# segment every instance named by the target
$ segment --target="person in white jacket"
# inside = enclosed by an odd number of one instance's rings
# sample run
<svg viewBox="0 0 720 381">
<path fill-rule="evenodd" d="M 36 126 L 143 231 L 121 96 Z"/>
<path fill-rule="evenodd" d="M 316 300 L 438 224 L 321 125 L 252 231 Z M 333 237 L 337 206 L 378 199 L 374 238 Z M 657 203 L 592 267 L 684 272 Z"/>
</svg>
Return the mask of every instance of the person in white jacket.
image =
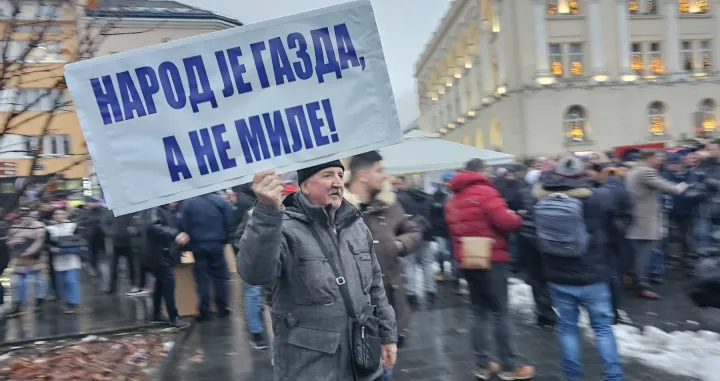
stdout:
<svg viewBox="0 0 720 381">
<path fill-rule="evenodd" d="M 68 220 L 68 212 L 64 209 L 60 208 L 53 211 L 53 224 L 46 227 L 49 234 L 49 243 L 50 249 L 53 253 L 53 265 L 55 270 L 56 282 L 62 297 L 67 304 L 66 313 L 75 313 L 80 301 L 79 274 L 81 267 L 80 249 L 84 244 L 83 238 L 76 234 L 77 224 Z"/>
</svg>

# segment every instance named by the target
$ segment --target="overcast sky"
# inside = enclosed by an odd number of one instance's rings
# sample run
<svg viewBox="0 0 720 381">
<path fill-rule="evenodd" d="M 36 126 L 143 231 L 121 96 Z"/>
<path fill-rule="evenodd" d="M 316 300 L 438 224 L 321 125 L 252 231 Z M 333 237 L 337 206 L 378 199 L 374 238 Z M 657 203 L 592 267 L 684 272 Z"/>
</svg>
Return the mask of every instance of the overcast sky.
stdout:
<svg viewBox="0 0 720 381">
<path fill-rule="evenodd" d="M 404 127 L 419 115 L 413 74 L 415 63 L 438 23 L 447 10 L 450 0 L 372 0 L 393 89 L 398 107 L 401 122 Z M 347 0 L 180 0 L 186 4 L 212 10 L 234 17 L 247 24 L 341 3 Z"/>
</svg>

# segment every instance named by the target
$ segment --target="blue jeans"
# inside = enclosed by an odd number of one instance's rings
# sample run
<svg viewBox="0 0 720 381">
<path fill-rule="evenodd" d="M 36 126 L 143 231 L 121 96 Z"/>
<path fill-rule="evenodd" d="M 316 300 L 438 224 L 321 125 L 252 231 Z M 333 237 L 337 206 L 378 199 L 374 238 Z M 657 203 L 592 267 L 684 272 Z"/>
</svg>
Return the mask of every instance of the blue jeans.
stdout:
<svg viewBox="0 0 720 381">
<path fill-rule="evenodd" d="M 392 372 L 393 371 L 384 369 L 383 372 L 383 374 L 380 380 L 383 381 L 389 381 L 391 380 Z"/>
<path fill-rule="evenodd" d="M 660 276 L 664 274 L 665 270 L 665 265 L 664 250 L 662 242 L 660 242 L 657 247 L 652 250 L 650 262 L 649 274 L 652 276 Z"/>
<path fill-rule="evenodd" d="M 26 305 L 27 288 L 28 284 L 32 283 L 34 287 L 34 295 L 36 299 L 43 299 L 46 297 L 47 289 L 47 281 L 41 271 L 30 271 L 23 273 L 17 273 L 13 274 L 11 282 L 13 291 L 14 299 L 16 301 L 21 305 Z"/>
<path fill-rule="evenodd" d="M 80 300 L 79 274 L 79 270 L 73 269 L 74 270 L 60 271 L 56 271 L 55 274 L 56 284 L 63 299 L 69 304 L 74 305 L 78 305 Z"/>
<path fill-rule="evenodd" d="M 245 310 L 248 327 L 251 333 L 258 334 L 263 332 L 263 321 L 260 307 L 261 305 L 263 286 L 253 286 L 245 283 L 244 288 L 244 296 Z"/>
<path fill-rule="evenodd" d="M 454 258 L 452 254 L 452 241 L 445 237 L 435 237 L 434 240 L 437 245 L 437 259 L 440 266 L 440 270 L 444 272 L 444 262 L 447 261 L 449 262 L 451 267 L 450 272 L 451 276 L 456 277 L 456 267 Z"/>
<path fill-rule="evenodd" d="M 696 217 L 694 226 L 696 243 L 696 249 L 698 253 L 705 254 L 704 252 L 711 247 L 712 242 L 712 238 L 713 224 L 711 219 L 703 216 Z"/>
<path fill-rule="evenodd" d="M 434 294 L 437 290 L 434 268 L 434 264 L 436 259 L 435 251 L 431 241 L 423 241 L 413 253 L 405 257 L 404 272 L 406 280 L 405 288 L 408 295 L 419 295 L 423 291 L 420 287 L 417 272 L 418 264 L 422 269 L 422 283 L 425 292 Z"/>
<path fill-rule="evenodd" d="M 583 379 L 583 366 L 581 360 L 580 332 L 578 325 L 580 306 L 584 307 L 588 313 L 591 325 L 595 335 L 596 346 L 603 362 L 603 375 L 605 381 L 622 381 L 622 369 L 620 363 L 615 339 L 612 327 L 614 316 L 611 303 L 611 294 L 607 283 L 598 283 L 586 286 L 571 286 L 549 283 L 548 285 L 554 309 L 558 312 L 556 332 L 563 356 L 562 367 L 568 381 L 578 381 Z"/>
</svg>

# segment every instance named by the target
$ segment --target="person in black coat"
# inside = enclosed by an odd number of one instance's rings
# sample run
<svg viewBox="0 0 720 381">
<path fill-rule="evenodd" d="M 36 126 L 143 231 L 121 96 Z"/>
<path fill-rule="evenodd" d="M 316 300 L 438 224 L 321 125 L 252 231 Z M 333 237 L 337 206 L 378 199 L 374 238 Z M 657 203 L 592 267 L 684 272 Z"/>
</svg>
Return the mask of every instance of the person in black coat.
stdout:
<svg viewBox="0 0 720 381">
<path fill-rule="evenodd" d="M 0 221 L 0 277 L 2 275 L 9 265 L 10 255 L 9 249 L 7 243 L 7 237 L 9 228 L 9 224 L 4 221 Z M 4 296 L 5 292 L 1 282 L 0 284 L 0 306 L 4 306 Z"/>
<path fill-rule="evenodd" d="M 540 170 L 531 170 L 526 174 L 525 179 L 526 186 L 522 191 L 522 195 L 523 207 L 517 212 L 523 218 L 523 225 L 518 234 L 518 250 L 523 253 L 523 261 L 519 264 L 526 274 L 528 283 L 532 288 L 533 296 L 535 303 L 536 324 L 541 327 L 554 327 L 556 320 L 556 315 L 552 308 L 551 299 L 548 290 L 543 268 L 543 258 L 541 253 L 537 250 L 536 241 L 536 234 L 533 211 L 537 201 L 532 195 L 532 189 L 539 179 L 540 175 Z"/>
<path fill-rule="evenodd" d="M 188 235 L 179 229 L 180 225 L 173 206 L 165 205 L 147 211 L 145 232 L 146 236 L 147 247 L 145 251 L 144 264 L 156 279 L 153 295 L 153 321 L 162 322 L 168 322 L 175 327 L 183 327 L 189 324 L 179 318 L 175 300 L 175 291 L 174 266 L 180 262 L 180 247 L 188 243 Z M 161 312 L 163 299 L 164 299 L 168 316 L 164 317 Z"/>
</svg>

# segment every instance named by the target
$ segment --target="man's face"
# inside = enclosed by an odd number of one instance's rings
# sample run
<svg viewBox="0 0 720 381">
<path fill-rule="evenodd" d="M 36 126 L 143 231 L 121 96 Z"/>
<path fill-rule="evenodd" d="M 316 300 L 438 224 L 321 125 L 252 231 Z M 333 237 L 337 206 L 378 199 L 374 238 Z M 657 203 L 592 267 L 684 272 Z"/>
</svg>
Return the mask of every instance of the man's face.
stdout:
<svg viewBox="0 0 720 381">
<path fill-rule="evenodd" d="M 64 211 L 66 210 L 57 209 L 53 214 L 53 220 L 57 222 L 61 222 L 67 220 L 68 218 L 68 212 Z"/>
<path fill-rule="evenodd" d="M 384 168 L 381 162 L 377 162 L 365 169 L 359 170 L 358 180 L 363 183 L 365 187 L 371 191 L 378 192 L 382 191 L 388 178 L 384 171 Z M 406 182 L 402 179 L 398 179 L 396 184 L 394 184 L 396 190 L 405 189 L 406 187 Z"/>
<path fill-rule="evenodd" d="M 673 164 L 668 164 L 668 168 L 671 172 L 675 173 L 683 171 L 684 167 L 685 166 L 681 163 L 671 163 Z"/>
<path fill-rule="evenodd" d="M 516 176 L 514 172 L 509 171 L 504 174 L 504 178 L 511 181 L 516 180 Z"/>
<path fill-rule="evenodd" d="M 304 182 L 301 186 L 302 191 L 313 205 L 325 206 L 332 203 L 333 210 L 339 208 L 343 199 L 344 183 L 343 179 L 344 175 L 343 169 L 336 167 L 330 167 L 322 170 L 316 173 Z"/>
<path fill-rule="evenodd" d="M 720 144 L 716 144 L 712 143 L 714 144 L 708 144 L 706 147 L 709 157 L 716 158 L 720 158 Z"/>
<path fill-rule="evenodd" d="M 660 168 L 665 159 L 665 155 L 660 153 L 656 153 L 647 160 L 648 165 L 653 168 L 657 168 L 656 169 Z"/>
<path fill-rule="evenodd" d="M 394 179 L 392 183 L 394 191 L 398 191 L 403 190 L 407 188 L 407 184 L 405 180 L 406 179 L 399 178 L 395 179 Z M 380 165 L 382 171 L 382 165 L 381 167 L 380 163 L 376 163 L 376 165 Z"/>
</svg>

